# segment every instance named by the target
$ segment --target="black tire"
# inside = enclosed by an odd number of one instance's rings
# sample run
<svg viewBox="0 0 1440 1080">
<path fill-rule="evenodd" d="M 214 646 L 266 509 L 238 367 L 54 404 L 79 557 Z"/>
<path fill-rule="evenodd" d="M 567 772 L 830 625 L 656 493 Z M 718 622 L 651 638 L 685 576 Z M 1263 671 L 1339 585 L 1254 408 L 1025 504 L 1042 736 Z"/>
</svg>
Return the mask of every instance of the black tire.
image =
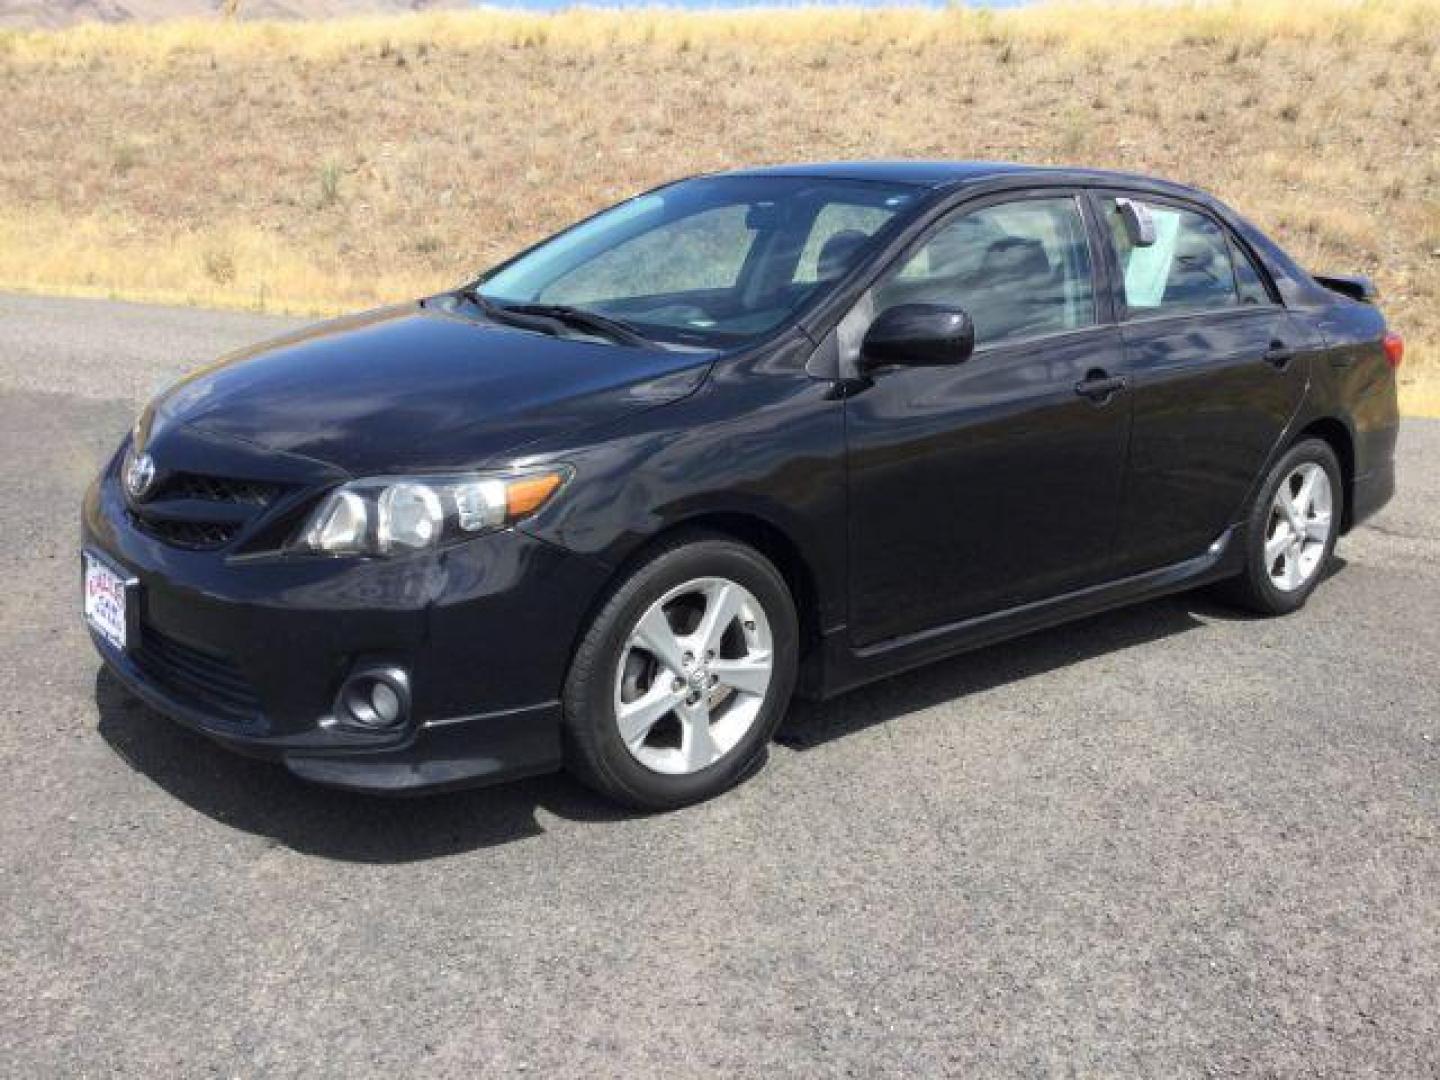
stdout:
<svg viewBox="0 0 1440 1080">
<path fill-rule="evenodd" d="M 1235 606 L 1266 616 L 1288 614 L 1302 607 L 1323 578 L 1337 540 L 1344 511 L 1344 491 L 1339 463 L 1330 445 L 1321 439 L 1307 438 L 1294 445 L 1272 468 L 1260 489 L 1242 528 L 1241 540 L 1244 550 L 1244 569 L 1240 575 L 1217 586 L 1218 595 Z M 1315 573 L 1296 589 L 1289 591 L 1278 588 L 1272 580 L 1265 554 L 1265 544 L 1271 521 L 1272 506 L 1278 488 L 1298 467 L 1308 462 L 1323 468 L 1330 485 L 1332 500 L 1330 532 Z"/>
<path fill-rule="evenodd" d="M 587 786 L 622 804 L 644 810 L 669 810 L 708 799 L 739 783 L 763 763 L 771 737 L 785 714 L 794 686 L 798 659 L 798 622 L 792 597 L 783 577 L 767 559 L 748 546 L 719 535 L 699 532 L 681 535 L 661 545 L 613 589 L 583 635 L 571 663 L 563 694 L 563 728 L 567 769 Z M 741 739 L 713 763 L 693 773 L 677 775 L 654 771 L 642 764 L 621 739 L 615 708 L 617 669 L 634 627 L 657 600 L 690 580 L 720 576 L 743 586 L 759 603 L 770 626 L 773 660 L 771 678 L 753 722 Z"/>
</svg>

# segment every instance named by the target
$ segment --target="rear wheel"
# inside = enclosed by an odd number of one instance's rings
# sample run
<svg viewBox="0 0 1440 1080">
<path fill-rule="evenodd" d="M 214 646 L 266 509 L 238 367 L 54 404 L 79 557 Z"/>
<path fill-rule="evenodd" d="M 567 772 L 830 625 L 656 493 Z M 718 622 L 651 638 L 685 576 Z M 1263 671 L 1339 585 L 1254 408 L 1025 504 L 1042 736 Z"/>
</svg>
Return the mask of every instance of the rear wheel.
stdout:
<svg viewBox="0 0 1440 1080">
<path fill-rule="evenodd" d="M 1343 510 L 1343 493 L 1339 464 L 1331 447 L 1320 439 L 1305 439 L 1288 451 L 1270 472 L 1244 525 L 1245 567 L 1242 575 L 1223 585 L 1223 594 L 1238 605 L 1263 614 L 1285 614 L 1300 608 L 1318 585 L 1336 543 Z"/>
<path fill-rule="evenodd" d="M 762 760 L 772 734 L 782 718 L 794 685 L 798 649 L 795 607 L 783 578 L 760 553 L 728 539 L 694 535 L 663 547 L 619 585 L 588 628 L 572 663 L 564 698 L 567 765 L 584 782 L 616 800 L 645 809 L 669 809 L 708 798 L 734 785 Z"/>
</svg>

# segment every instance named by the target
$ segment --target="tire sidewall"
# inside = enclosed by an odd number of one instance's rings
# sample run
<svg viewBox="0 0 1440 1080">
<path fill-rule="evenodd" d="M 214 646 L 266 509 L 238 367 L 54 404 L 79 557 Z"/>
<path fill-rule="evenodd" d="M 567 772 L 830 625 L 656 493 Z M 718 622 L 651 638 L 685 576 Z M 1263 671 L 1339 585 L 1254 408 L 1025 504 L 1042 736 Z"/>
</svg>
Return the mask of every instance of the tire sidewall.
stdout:
<svg viewBox="0 0 1440 1080">
<path fill-rule="evenodd" d="M 582 679 L 571 679 L 566 694 L 567 727 L 584 726 L 591 764 L 609 787 L 617 788 L 630 802 L 660 808 L 673 808 L 708 798 L 736 784 L 761 762 L 792 695 L 798 660 L 797 618 L 790 592 L 783 578 L 764 557 L 739 544 L 723 540 L 701 540 L 662 553 L 631 576 L 605 606 L 580 647 L 595 649 L 595 660 Z M 673 587 L 701 577 L 725 577 L 745 587 L 759 601 L 771 626 L 774 657 L 771 683 L 758 717 L 740 741 L 720 760 L 692 775 L 669 775 L 650 770 L 633 756 L 620 737 L 614 709 L 615 682 L 620 654 L 637 622 L 649 607 Z"/>
<path fill-rule="evenodd" d="M 1247 526 L 1247 574 L 1267 607 L 1281 615 L 1301 608 L 1325 576 L 1338 539 L 1344 512 L 1344 491 L 1338 459 L 1328 444 L 1317 439 L 1306 439 L 1290 449 L 1272 470 L 1261 490 Z M 1323 555 L 1314 574 L 1301 588 L 1287 592 L 1276 587 L 1271 580 L 1264 552 L 1272 504 L 1278 488 L 1298 466 L 1306 463 L 1315 463 L 1323 468 L 1330 483 L 1332 496 L 1332 524 Z"/>
</svg>

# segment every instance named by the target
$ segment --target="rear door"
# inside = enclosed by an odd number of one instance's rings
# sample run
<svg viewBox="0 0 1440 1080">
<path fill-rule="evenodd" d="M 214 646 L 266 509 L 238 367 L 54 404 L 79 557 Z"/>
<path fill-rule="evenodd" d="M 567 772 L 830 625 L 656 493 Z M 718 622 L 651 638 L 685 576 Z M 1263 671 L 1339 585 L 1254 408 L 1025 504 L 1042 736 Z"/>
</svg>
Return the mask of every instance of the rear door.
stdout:
<svg viewBox="0 0 1440 1080">
<path fill-rule="evenodd" d="M 1168 565 L 1203 553 L 1242 512 L 1243 501 L 1302 400 L 1308 368 L 1303 356 L 1317 344 L 1308 324 L 1289 315 L 1257 262 L 1225 224 L 1198 205 L 1155 197 L 1103 192 L 1093 198 L 1105 237 L 1124 349 L 1124 370 L 1132 400 L 1133 426 L 1115 548 L 1115 573 L 1122 576 Z M 1136 215 L 1149 218 L 1155 241 L 1145 247 L 1135 241 Z M 1125 210 L 1127 198 L 1137 209 Z"/>
<path fill-rule="evenodd" d="M 845 337 L 856 344 L 876 315 L 895 304 L 928 303 L 962 306 L 975 319 L 977 348 L 968 362 L 948 367 L 895 366 L 875 371 L 845 400 L 848 455 L 852 641 L 861 647 L 1095 583 L 1107 576 L 1129 421 L 1129 397 L 1121 390 L 1103 388 L 1123 359 L 1119 335 L 1094 287 L 1095 248 L 1077 193 L 1057 192 L 1000 198 L 984 206 L 964 208 L 936 226 L 873 287 L 841 325 Z"/>
</svg>

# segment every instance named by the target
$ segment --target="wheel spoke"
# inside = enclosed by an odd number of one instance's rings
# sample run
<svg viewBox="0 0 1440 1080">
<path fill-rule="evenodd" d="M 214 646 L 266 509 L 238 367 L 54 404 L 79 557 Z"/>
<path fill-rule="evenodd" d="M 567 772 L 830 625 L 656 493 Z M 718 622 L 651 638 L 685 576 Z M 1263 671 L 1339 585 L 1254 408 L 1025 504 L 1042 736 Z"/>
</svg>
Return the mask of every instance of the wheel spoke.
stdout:
<svg viewBox="0 0 1440 1080">
<path fill-rule="evenodd" d="M 1299 492 L 1293 497 L 1292 504 L 1296 513 L 1302 520 L 1309 514 L 1315 494 L 1317 478 L 1321 473 L 1318 468 L 1312 468 L 1304 472 Z"/>
<path fill-rule="evenodd" d="M 719 755 L 719 749 L 716 745 L 711 731 L 709 710 L 702 699 L 697 705 L 688 707 L 681 712 L 682 726 L 682 738 L 681 753 L 685 761 L 687 771 L 697 771 L 711 764 Z"/>
<path fill-rule="evenodd" d="M 621 737 L 628 745 L 638 748 L 659 720 L 676 708 L 683 696 L 673 692 L 665 682 L 658 682 L 654 687 L 634 702 L 622 703 L 619 708 L 617 718 Z"/>
<path fill-rule="evenodd" d="M 662 609 L 657 606 L 649 611 L 636 627 L 632 640 L 653 655 L 659 663 L 673 675 L 683 677 L 684 666 L 683 662 L 684 650 Z"/>
<path fill-rule="evenodd" d="M 1323 544 L 1328 539 L 1331 523 L 1331 513 L 1320 513 L 1308 519 L 1305 524 L 1305 532 L 1306 538 Z"/>
<path fill-rule="evenodd" d="M 1277 493 L 1275 502 L 1276 508 L 1286 520 L 1291 530 L 1297 534 L 1301 532 L 1303 528 L 1302 523 L 1303 515 L 1297 503 L 1295 496 L 1291 493 L 1288 479 L 1280 488 Z"/>
<path fill-rule="evenodd" d="M 708 666 L 721 685 L 728 686 L 739 692 L 760 695 L 765 693 L 771 677 L 772 659 L 769 654 L 753 653 L 738 659 L 716 659 Z"/>
<path fill-rule="evenodd" d="M 1282 584 L 1287 590 L 1296 588 L 1301 582 L 1300 558 L 1302 547 L 1298 541 L 1287 548 L 1285 555 L 1284 571 Z"/>
<path fill-rule="evenodd" d="M 706 610 L 693 638 L 703 650 L 718 651 L 725 632 L 738 614 L 742 600 L 740 588 L 727 580 L 706 591 Z"/>
<path fill-rule="evenodd" d="M 1278 523 L 1275 533 L 1265 544 L 1265 556 L 1267 569 L 1273 568 L 1276 561 L 1285 551 L 1294 538 L 1285 523 Z"/>
</svg>

